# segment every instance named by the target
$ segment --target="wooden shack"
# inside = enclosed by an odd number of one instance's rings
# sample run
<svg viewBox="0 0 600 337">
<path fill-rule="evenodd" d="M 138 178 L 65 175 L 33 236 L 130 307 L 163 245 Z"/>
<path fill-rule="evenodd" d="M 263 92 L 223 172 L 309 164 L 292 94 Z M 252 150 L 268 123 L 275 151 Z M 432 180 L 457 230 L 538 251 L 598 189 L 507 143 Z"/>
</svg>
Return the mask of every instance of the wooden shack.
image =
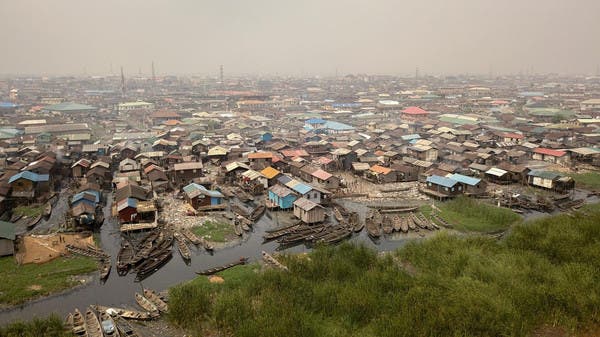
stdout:
<svg viewBox="0 0 600 337">
<path fill-rule="evenodd" d="M 325 211 L 324 207 L 305 198 L 300 198 L 295 201 L 293 205 L 294 209 L 294 215 L 298 218 L 303 222 L 307 224 L 311 224 L 316 223 L 323 222 L 325 218 Z"/>
</svg>

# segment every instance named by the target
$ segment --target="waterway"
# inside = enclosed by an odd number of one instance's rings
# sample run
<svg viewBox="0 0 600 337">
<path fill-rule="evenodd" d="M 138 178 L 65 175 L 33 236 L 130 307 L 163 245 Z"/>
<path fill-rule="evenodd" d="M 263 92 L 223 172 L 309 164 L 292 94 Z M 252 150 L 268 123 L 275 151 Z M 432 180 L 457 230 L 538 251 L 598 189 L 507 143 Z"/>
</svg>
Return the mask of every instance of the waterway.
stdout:
<svg viewBox="0 0 600 337">
<path fill-rule="evenodd" d="M 131 273 L 120 277 L 116 271 L 116 258 L 121 242 L 118 222 L 110 214 L 112 196 L 108 195 L 107 204 L 104 208 L 105 216 L 105 221 L 100 230 L 101 247 L 111 255 L 113 268 L 107 280 L 102 284 L 95 273 L 93 282 L 63 293 L 43 298 L 0 312 L 0 325 L 17 320 L 27 320 L 36 317 L 42 317 L 55 313 L 63 317 L 76 308 L 82 310 L 91 304 L 99 304 L 109 306 L 136 308 L 134 293 L 141 290 L 142 286 L 160 291 L 196 277 L 195 272 L 212 267 L 235 261 L 242 257 L 249 257 L 252 262 L 261 259 L 261 251 L 274 252 L 280 245 L 274 241 L 263 243 L 263 237 L 265 230 L 278 227 L 278 213 L 267 211 L 263 217 L 255 224 L 252 232 L 244 234 L 244 238 L 239 242 L 210 254 L 203 249 L 190 246 L 192 250 L 192 259 L 190 264 L 186 265 L 183 260 L 175 249 L 171 260 L 159 270 L 141 282 L 134 282 L 135 274 Z M 385 251 L 398 248 L 410 239 L 400 235 L 375 243 L 369 238 L 365 230 L 353 236 L 349 241 L 360 242 L 375 249 Z M 295 253 L 306 252 L 311 249 L 302 244 L 284 250 Z M 359 204 L 346 203 L 349 208 L 367 208 Z"/>
<path fill-rule="evenodd" d="M 192 247 L 192 259 L 190 264 L 186 265 L 178 253 L 174 250 L 173 258 L 159 270 L 141 282 L 134 282 L 135 273 L 119 276 L 116 271 L 116 258 L 121 242 L 118 222 L 110 215 L 112 195 L 108 195 L 105 210 L 105 222 L 100 229 L 100 238 L 103 249 L 111 255 L 113 268 L 107 280 L 102 284 L 95 273 L 93 282 L 63 293 L 29 302 L 23 305 L 0 312 L 0 325 L 17 320 L 27 320 L 37 316 L 42 317 L 54 313 L 64 317 L 75 308 L 82 310 L 92 303 L 110 306 L 136 308 L 134 293 L 141 290 L 142 286 L 160 291 L 196 277 L 195 272 L 212 267 L 235 261 L 244 256 L 255 262 L 261 258 L 261 251 L 274 252 L 280 245 L 274 241 L 263 243 L 263 236 L 266 230 L 278 227 L 278 213 L 268 211 L 255 225 L 252 232 L 244 234 L 244 239 L 228 247 L 216 250 L 212 255 L 201 248 Z M 360 233 L 354 235 L 349 241 L 363 244 L 379 251 L 388 251 L 393 250 L 418 237 L 402 234 L 386 236 L 377 242 L 372 241 L 364 230 Z M 363 218 L 368 207 L 346 200 L 341 203 L 351 210 L 359 212 Z M 298 245 L 284 250 L 285 252 L 298 253 L 310 251 L 305 245 Z M 537 212 L 528 212 L 524 214 L 525 219 L 532 219 L 549 214 Z M 587 202 L 599 202 L 597 197 L 588 198 Z"/>
</svg>

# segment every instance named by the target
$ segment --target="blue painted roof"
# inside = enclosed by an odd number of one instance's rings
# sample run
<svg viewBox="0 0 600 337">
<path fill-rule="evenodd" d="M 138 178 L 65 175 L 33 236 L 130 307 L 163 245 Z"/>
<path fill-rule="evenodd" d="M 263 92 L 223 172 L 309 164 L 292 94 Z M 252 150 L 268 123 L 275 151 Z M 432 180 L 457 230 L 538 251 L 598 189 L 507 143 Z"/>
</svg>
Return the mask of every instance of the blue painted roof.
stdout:
<svg viewBox="0 0 600 337">
<path fill-rule="evenodd" d="M 93 195 L 95 200 L 94 199 L 95 203 L 98 203 L 100 200 L 100 193 L 96 191 L 88 190 L 75 194 L 72 198 L 72 203 L 74 203 L 83 198 L 85 194 Z"/>
<path fill-rule="evenodd" d="M 202 185 L 194 183 L 190 183 L 183 188 L 184 192 L 189 193 L 195 190 L 201 190 L 203 194 L 208 196 L 213 197 L 223 198 L 224 196 L 221 192 L 214 190 L 209 190 L 207 189 Z"/>
<path fill-rule="evenodd" d="M 435 175 L 434 175 L 427 177 L 427 182 L 431 182 L 431 183 L 445 187 L 452 187 L 458 183 L 458 181 L 448 178 Z"/>
<path fill-rule="evenodd" d="M 459 174 L 454 174 L 449 177 L 449 178 L 453 180 L 455 180 L 461 183 L 468 184 L 466 185 L 474 186 L 480 183 L 481 179 L 476 178 L 463 175 Z"/>
<path fill-rule="evenodd" d="M 14 108 L 18 107 L 18 105 L 10 102 L 0 102 L 0 108 Z"/>
<path fill-rule="evenodd" d="M 305 122 L 309 124 L 324 124 L 326 121 L 322 119 L 318 118 L 312 118 L 305 121 Z"/>
<path fill-rule="evenodd" d="M 312 190 L 312 187 L 309 186 L 301 183 L 299 183 L 292 187 L 291 187 L 293 190 L 301 194 L 305 194 Z"/>
<path fill-rule="evenodd" d="M 10 177 L 9 182 L 9 184 L 21 178 L 36 182 L 41 182 L 48 181 L 49 179 L 49 175 L 47 174 L 40 175 L 33 172 L 28 171 L 24 171 Z"/>
<path fill-rule="evenodd" d="M 138 208 L 137 207 L 138 200 L 134 198 L 128 198 L 123 202 L 119 203 L 117 210 L 120 211 L 128 207 L 134 208 Z"/>
</svg>

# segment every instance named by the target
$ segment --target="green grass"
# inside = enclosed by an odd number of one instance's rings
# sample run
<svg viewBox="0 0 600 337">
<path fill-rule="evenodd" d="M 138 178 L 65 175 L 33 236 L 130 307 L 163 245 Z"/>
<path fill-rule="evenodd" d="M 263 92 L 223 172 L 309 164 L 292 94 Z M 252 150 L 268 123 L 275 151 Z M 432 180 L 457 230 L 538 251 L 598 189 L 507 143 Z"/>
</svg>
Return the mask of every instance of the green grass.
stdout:
<svg viewBox="0 0 600 337">
<path fill-rule="evenodd" d="M 235 235 L 234 229 L 232 224 L 218 222 L 207 220 L 202 225 L 193 227 L 192 229 L 193 233 L 199 236 L 204 236 L 207 240 L 217 242 L 224 242 Z"/>
<path fill-rule="evenodd" d="M 587 173 L 573 174 L 568 175 L 575 179 L 576 187 L 580 188 L 596 190 L 600 190 L 600 173 L 592 172 Z"/>
<path fill-rule="evenodd" d="M 468 232 L 494 232 L 506 229 L 521 219 L 521 217 L 509 209 L 505 208 L 497 207 L 479 200 L 461 196 L 452 200 L 434 205 L 441 211 L 435 211 L 439 216 L 454 226 L 455 229 Z M 420 210 L 427 216 L 432 212 L 431 205 L 421 206 Z"/>
<path fill-rule="evenodd" d="M 36 205 L 34 206 L 19 206 L 13 209 L 13 214 L 16 214 L 31 217 L 36 217 L 42 214 L 43 212 L 44 206 L 42 205 Z"/>
<path fill-rule="evenodd" d="M 62 337 L 73 336 L 71 332 L 66 329 L 60 317 L 53 315 L 45 318 L 34 318 L 33 320 L 26 322 L 21 321 L 12 323 L 0 328 L 0 336 L 7 337 L 37 337 L 41 336 L 48 337 Z"/>
<path fill-rule="evenodd" d="M 59 258 L 43 264 L 33 264 L 17 265 L 13 257 L 4 257 L 0 259 L 0 269 L 2 276 L 2 282 L 0 282 L 0 304 L 7 305 L 16 305 L 35 298 L 48 295 L 77 285 L 78 281 L 72 280 L 72 276 L 84 274 L 97 270 L 97 264 L 93 259 L 84 257 L 63 258 Z"/>
<path fill-rule="evenodd" d="M 239 336 L 530 336 L 541 326 L 561 328 L 572 335 L 600 324 L 600 245 L 600 206 L 584 208 L 585 214 L 554 216 L 515 226 L 505 240 L 501 241 L 479 236 L 460 236 L 441 233 L 429 239 L 411 242 L 397 251 L 382 255 L 371 249 L 346 243 L 336 247 L 319 247 L 307 256 L 289 255 L 281 258 L 291 271 L 267 270 L 261 273 L 252 265 L 233 269 L 223 273 L 225 284 L 209 284 L 204 276 L 171 289 L 169 321 L 197 335 L 205 333 Z"/>
</svg>

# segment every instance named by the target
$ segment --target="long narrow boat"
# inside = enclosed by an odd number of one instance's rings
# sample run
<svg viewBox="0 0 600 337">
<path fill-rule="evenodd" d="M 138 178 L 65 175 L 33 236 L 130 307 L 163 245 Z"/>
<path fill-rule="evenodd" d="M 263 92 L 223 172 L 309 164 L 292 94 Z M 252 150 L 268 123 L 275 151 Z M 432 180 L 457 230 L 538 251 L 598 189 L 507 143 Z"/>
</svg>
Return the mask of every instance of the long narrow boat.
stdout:
<svg viewBox="0 0 600 337">
<path fill-rule="evenodd" d="M 412 215 L 410 215 L 406 217 L 406 222 L 410 230 L 414 230 L 414 231 L 418 230 L 416 224 L 413 220 Z"/>
<path fill-rule="evenodd" d="M 402 217 L 400 223 L 401 227 L 401 231 L 405 233 L 408 233 L 410 226 L 408 217 Z"/>
<path fill-rule="evenodd" d="M 342 229 L 335 232 L 321 239 L 322 242 L 329 244 L 336 243 L 342 240 L 351 236 L 352 232 L 351 230 L 346 229 Z"/>
<path fill-rule="evenodd" d="M 77 307 L 71 317 L 72 321 L 71 321 L 73 333 L 77 336 L 88 336 L 86 329 L 86 326 L 85 319 L 79 310 Z"/>
<path fill-rule="evenodd" d="M 351 212 L 349 215 L 348 219 L 349 225 L 355 233 L 356 232 L 360 232 L 364 226 L 364 224 L 360 222 L 359 214 L 356 212 Z"/>
<path fill-rule="evenodd" d="M 248 262 L 248 258 L 242 256 L 239 260 L 231 263 L 216 267 L 207 269 L 201 271 L 196 273 L 200 275 L 211 275 L 222 271 L 233 267 L 238 265 L 242 265 Z"/>
<path fill-rule="evenodd" d="M 176 232 L 173 234 L 180 254 L 185 261 L 187 261 L 191 260 L 191 252 L 187 244 L 185 239 L 180 233 Z"/>
<path fill-rule="evenodd" d="M 68 244 L 65 246 L 68 251 L 72 253 L 90 257 L 102 259 L 111 257 L 109 255 L 103 251 L 95 248 L 92 249 L 91 247 L 83 248 L 69 244 Z"/>
<path fill-rule="evenodd" d="M 47 202 L 44 207 L 43 214 L 43 215 L 45 218 L 49 218 L 52 212 L 52 204 L 49 202 Z"/>
<path fill-rule="evenodd" d="M 38 215 L 38 216 L 32 219 L 29 222 L 26 227 L 28 231 L 32 229 L 38 224 L 42 217 L 42 215 Z"/>
<path fill-rule="evenodd" d="M 168 306 L 160 297 L 157 293 L 150 289 L 145 288 L 143 291 L 144 297 L 154 304 L 159 311 L 163 313 L 167 312 L 168 310 Z"/>
<path fill-rule="evenodd" d="M 384 233 L 387 234 L 391 234 L 393 231 L 393 225 L 391 217 L 387 215 L 384 215 L 382 221 L 382 228 Z"/>
<path fill-rule="evenodd" d="M 298 227 L 300 225 L 297 223 L 291 225 L 275 228 L 276 229 L 265 230 L 266 233 L 273 233 L 285 231 Z"/>
<path fill-rule="evenodd" d="M 139 281 L 143 279 L 153 273 L 165 264 L 172 258 L 172 254 L 171 250 L 167 250 L 156 256 L 148 258 L 143 264 L 136 268 L 136 280 Z"/>
<path fill-rule="evenodd" d="M 88 308 L 85 314 L 85 323 L 88 337 L 103 337 L 103 334 L 101 326 L 97 316 L 92 307 Z"/>
<path fill-rule="evenodd" d="M 115 320 L 116 325 L 119 332 L 122 337 L 141 337 L 141 335 L 136 332 L 129 323 L 124 319 L 118 316 Z"/>
<path fill-rule="evenodd" d="M 201 239 L 188 228 L 184 228 L 180 231 L 182 235 L 183 235 L 191 242 L 195 245 L 199 245 L 202 244 Z"/>
<path fill-rule="evenodd" d="M 149 320 L 154 319 L 160 317 L 156 312 L 140 311 L 134 310 L 115 307 L 109 307 L 98 305 L 92 305 L 93 308 L 99 312 L 111 310 L 117 313 L 117 315 L 126 319 L 139 320 Z"/>
<path fill-rule="evenodd" d="M 131 266 L 132 260 L 135 254 L 133 247 L 129 241 L 123 240 L 121 243 L 121 247 L 117 256 L 117 270 L 118 274 L 122 276 L 126 274 Z"/>
<path fill-rule="evenodd" d="M 102 329 L 105 336 L 110 337 L 120 337 L 121 335 L 119 332 L 114 320 L 113 319 L 108 313 L 104 312 L 99 312 L 99 316 Z M 108 329 L 112 329 L 112 333 L 110 330 Z"/>
<path fill-rule="evenodd" d="M 399 232 L 401 231 L 402 223 L 402 219 L 400 216 L 396 215 L 392 218 L 393 228 L 393 230 L 397 232 Z"/>
<path fill-rule="evenodd" d="M 234 231 L 237 236 L 241 236 L 243 235 L 243 231 L 242 226 L 238 223 L 237 222 L 234 226 Z"/>
<path fill-rule="evenodd" d="M 142 295 L 136 292 L 135 295 L 135 299 L 139 306 L 143 308 L 145 310 L 151 313 L 158 313 L 159 311 L 155 304 L 148 299 Z"/>
<path fill-rule="evenodd" d="M 249 216 L 249 220 L 256 222 L 262 216 L 266 209 L 266 205 L 264 203 L 260 203 L 252 212 Z"/>
<path fill-rule="evenodd" d="M 106 280 L 108 277 L 110 273 L 111 269 L 111 262 L 109 258 L 108 259 L 104 259 L 100 260 L 99 265 L 100 263 L 99 271 L 100 269 L 100 280 Z"/>
<path fill-rule="evenodd" d="M 336 219 L 340 224 L 344 224 L 348 222 L 347 221 L 345 217 L 343 216 L 341 211 L 339 207 L 335 206 L 333 208 L 333 212 L 334 216 Z"/>
<path fill-rule="evenodd" d="M 367 218 L 365 222 L 368 234 L 373 238 L 379 238 L 381 235 L 381 228 L 380 230 L 381 220 L 380 221 L 381 216 L 376 212 L 372 212 Z"/>
</svg>

